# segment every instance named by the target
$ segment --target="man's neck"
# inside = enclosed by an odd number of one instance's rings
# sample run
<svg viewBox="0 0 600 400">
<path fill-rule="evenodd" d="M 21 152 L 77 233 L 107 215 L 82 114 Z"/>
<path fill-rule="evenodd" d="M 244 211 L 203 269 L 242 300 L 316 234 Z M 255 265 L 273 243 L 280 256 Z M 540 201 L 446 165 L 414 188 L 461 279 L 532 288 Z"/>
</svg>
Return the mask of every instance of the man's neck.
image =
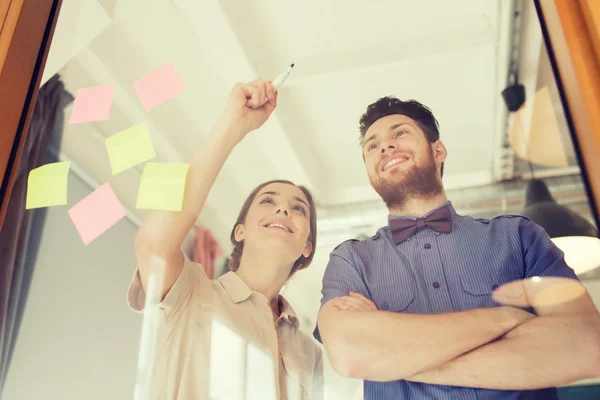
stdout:
<svg viewBox="0 0 600 400">
<path fill-rule="evenodd" d="M 410 198 L 404 203 L 402 207 L 391 209 L 389 209 L 389 216 L 408 216 L 421 217 L 423 216 L 432 210 L 442 206 L 448 202 L 448 200 L 443 190 L 441 193 L 433 197 L 425 198 Z"/>
</svg>

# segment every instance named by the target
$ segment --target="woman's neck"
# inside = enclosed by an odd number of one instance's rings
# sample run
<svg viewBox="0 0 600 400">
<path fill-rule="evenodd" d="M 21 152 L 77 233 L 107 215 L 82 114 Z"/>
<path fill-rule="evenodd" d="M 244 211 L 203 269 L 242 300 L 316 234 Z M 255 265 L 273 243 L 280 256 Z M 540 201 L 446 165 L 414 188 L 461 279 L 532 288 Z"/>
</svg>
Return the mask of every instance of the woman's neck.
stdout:
<svg viewBox="0 0 600 400">
<path fill-rule="evenodd" d="M 278 303 L 280 291 L 287 280 L 292 266 L 286 266 L 271 260 L 265 259 L 265 257 L 255 258 L 250 256 L 250 254 L 243 254 L 239 267 L 236 273 L 248 286 L 253 291 L 263 294 L 267 299 L 272 309 L 279 309 Z"/>
</svg>

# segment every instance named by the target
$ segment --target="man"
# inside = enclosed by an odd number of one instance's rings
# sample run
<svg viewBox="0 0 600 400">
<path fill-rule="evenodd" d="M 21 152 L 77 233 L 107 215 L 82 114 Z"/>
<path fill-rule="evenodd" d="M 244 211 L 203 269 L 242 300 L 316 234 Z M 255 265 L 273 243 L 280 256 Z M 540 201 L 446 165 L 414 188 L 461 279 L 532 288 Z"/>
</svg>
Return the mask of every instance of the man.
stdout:
<svg viewBox="0 0 600 400">
<path fill-rule="evenodd" d="M 385 97 L 370 105 L 360 121 L 361 143 L 364 161 L 371 184 L 387 205 L 389 212 L 388 224 L 367 241 L 345 241 L 333 251 L 323 279 L 323 297 L 315 337 L 324 344 L 334 369 L 341 375 L 364 379 L 364 399 L 557 399 L 555 386 L 584 378 L 600 377 L 600 316 L 592 301 L 543 229 L 523 216 L 503 216 L 488 220 L 479 220 L 457 214 L 446 197 L 442 183 L 443 164 L 448 152 L 439 138 L 438 123 L 428 108 L 415 101 L 404 102 L 392 97 Z M 496 303 L 502 294 L 529 311 Z"/>
</svg>

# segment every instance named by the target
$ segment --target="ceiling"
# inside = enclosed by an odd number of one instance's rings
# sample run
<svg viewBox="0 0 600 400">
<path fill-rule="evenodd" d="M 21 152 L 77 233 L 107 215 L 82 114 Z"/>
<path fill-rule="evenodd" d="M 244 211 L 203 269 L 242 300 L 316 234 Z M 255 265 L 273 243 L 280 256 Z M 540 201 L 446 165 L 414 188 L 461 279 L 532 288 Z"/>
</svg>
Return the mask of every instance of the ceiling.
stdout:
<svg viewBox="0 0 600 400">
<path fill-rule="evenodd" d="M 446 0 L 406 0 L 302 2 L 217 0 L 145 0 L 143 10 L 139 2 L 122 0 L 73 0 L 63 2 L 43 81 L 59 71 L 68 91 L 102 84 L 116 84 L 110 121 L 65 126 L 60 151 L 62 159 L 72 160 L 72 168 L 94 186 L 109 182 L 133 221 L 139 221 L 145 212 L 135 208 L 142 165 L 113 177 L 103 139 L 145 120 L 148 124 L 157 153 L 156 161 L 182 162 L 207 134 L 222 111 L 229 91 L 234 82 L 273 77 L 292 62 L 296 67 L 280 91 L 277 109 L 266 125 L 249 135 L 232 153 L 216 181 L 198 223 L 210 229 L 223 248 L 229 250 L 228 235 L 243 201 L 255 186 L 269 179 L 284 178 L 312 188 L 324 216 L 328 210 L 370 205 L 380 200 L 369 184 L 358 144 L 358 120 L 368 104 L 386 95 L 419 100 L 431 108 L 440 123 L 441 137 L 449 152 L 443 183 L 448 191 L 493 184 L 506 174 L 507 112 L 500 95 L 506 84 L 510 58 L 512 1 Z M 332 242 L 319 247 L 312 267 L 293 278 L 285 293 L 304 320 L 305 329 L 310 330 L 319 305 L 321 280 Z M 173 63 L 186 89 L 175 98 L 146 113 L 136 95 L 132 82 L 168 62 Z M 537 88 L 541 37 L 530 7 L 523 42 L 529 56 L 521 60 L 522 80 L 530 91 Z M 335 390 L 355 391 L 357 382 Z M 348 238 L 357 232 L 346 232 Z"/>
<path fill-rule="evenodd" d="M 297 66 L 280 91 L 278 108 L 266 125 L 243 140 L 227 161 L 212 190 L 199 222 L 212 230 L 223 246 L 227 246 L 228 234 L 243 200 L 257 184 L 272 178 L 285 178 L 312 188 L 321 207 L 378 199 L 368 182 L 358 145 L 358 119 L 368 104 L 385 95 L 417 99 L 431 107 L 441 124 L 441 134 L 450 154 L 444 170 L 447 189 L 491 183 L 494 178 L 494 158 L 498 151 L 505 121 L 498 121 L 504 107 L 498 94 L 506 81 L 506 74 L 499 73 L 500 66 L 508 64 L 508 35 L 502 33 L 502 22 L 510 12 L 504 2 L 462 0 L 460 7 L 443 1 L 382 1 L 375 3 L 338 1 L 293 3 L 265 1 L 146 0 L 143 14 L 136 1 L 87 1 L 64 2 L 44 79 L 59 70 L 68 90 L 74 93 L 78 88 L 112 83 L 116 85 L 110 121 L 66 126 L 60 150 L 99 184 L 108 181 L 133 216 L 140 218 L 144 211 L 135 209 L 141 166 L 112 177 L 103 139 L 142 121 L 148 121 L 159 160 L 183 162 L 193 148 L 199 145 L 220 114 L 231 86 L 237 81 L 249 81 L 258 76 L 270 79 L 292 62 Z M 186 89 L 178 96 L 146 114 L 131 83 L 166 62 L 173 63 Z"/>
</svg>

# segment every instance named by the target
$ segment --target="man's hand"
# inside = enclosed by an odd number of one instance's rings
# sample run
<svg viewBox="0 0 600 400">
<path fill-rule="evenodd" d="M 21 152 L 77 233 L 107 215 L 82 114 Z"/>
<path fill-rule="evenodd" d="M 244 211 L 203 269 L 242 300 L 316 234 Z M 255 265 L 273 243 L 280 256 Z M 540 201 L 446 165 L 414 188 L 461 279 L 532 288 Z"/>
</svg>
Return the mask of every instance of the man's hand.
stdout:
<svg viewBox="0 0 600 400">
<path fill-rule="evenodd" d="M 343 311 L 377 311 L 376 304 L 358 292 L 349 292 L 349 295 L 335 298 L 332 302 L 334 308 Z M 505 315 L 503 324 L 506 325 L 507 332 L 515 328 L 538 317 L 535 315 L 520 309 L 512 306 L 501 306 L 499 307 Z"/>
<path fill-rule="evenodd" d="M 259 78 L 255 80 L 247 83 L 236 83 L 232 89 L 226 104 L 221 120 L 223 122 L 235 132 L 237 141 L 241 141 L 246 134 L 261 127 L 268 119 L 277 105 L 277 93 L 269 81 Z"/>
<path fill-rule="evenodd" d="M 358 293 L 350 292 L 348 296 L 344 296 L 333 299 L 333 303 L 334 307 L 340 310 L 347 311 L 376 311 L 377 309 L 376 305 L 372 301 L 368 299 L 364 296 Z"/>
</svg>

